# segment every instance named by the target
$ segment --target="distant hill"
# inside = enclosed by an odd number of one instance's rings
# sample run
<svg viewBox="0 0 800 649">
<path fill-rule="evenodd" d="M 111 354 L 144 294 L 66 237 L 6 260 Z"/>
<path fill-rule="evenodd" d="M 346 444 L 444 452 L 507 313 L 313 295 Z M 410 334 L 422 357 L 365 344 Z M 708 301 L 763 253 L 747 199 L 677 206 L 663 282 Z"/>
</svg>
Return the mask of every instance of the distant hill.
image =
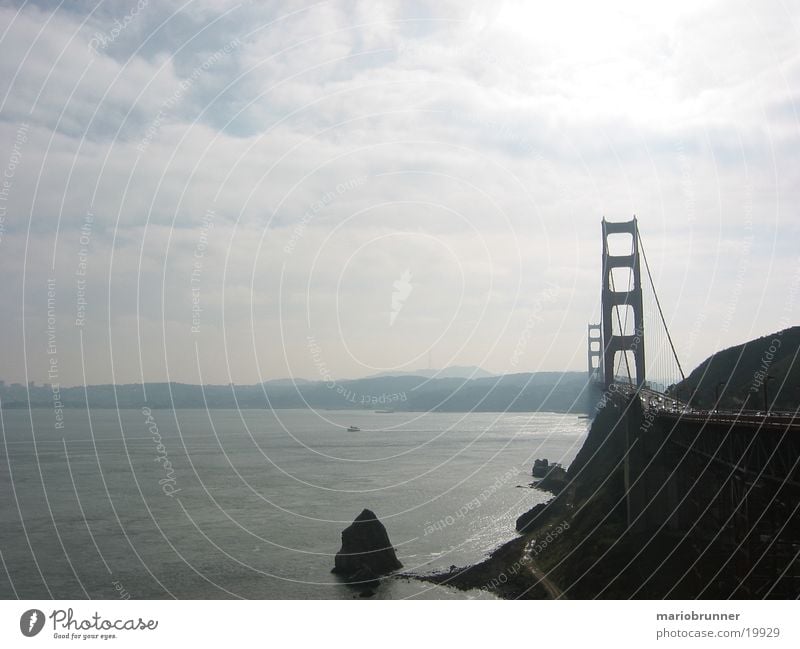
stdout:
<svg viewBox="0 0 800 649">
<path fill-rule="evenodd" d="M 454 378 L 471 379 L 491 377 L 495 375 L 477 366 L 450 366 L 450 367 L 439 369 L 421 369 L 410 371 L 387 371 L 371 375 L 364 378 L 375 378 L 391 376 L 418 376 L 428 378 Z"/>
<path fill-rule="evenodd" d="M 509 411 L 526 412 L 540 410 L 562 412 L 591 413 L 599 397 L 588 383 L 586 372 L 545 372 L 482 377 L 474 379 L 456 378 L 429 378 L 411 375 L 376 377 L 333 382 L 278 380 L 255 385 L 193 385 L 177 383 L 158 383 L 96 386 L 61 388 L 57 396 L 65 407 L 86 407 L 86 397 L 91 408 L 138 408 L 146 405 L 152 408 L 295 408 L 457 412 L 480 411 Z M 35 407 L 52 407 L 54 395 L 49 387 L 8 386 L 0 389 L 3 408 L 27 407 L 30 393 L 30 404 Z"/>
<path fill-rule="evenodd" d="M 681 398 L 690 398 L 697 407 L 713 408 L 716 398 L 715 391 L 719 388 L 721 408 L 745 408 L 759 410 L 764 410 L 764 385 L 767 375 L 775 378 L 768 381 L 767 394 L 773 410 L 795 410 L 800 401 L 800 327 L 796 326 L 718 352 L 704 361 L 683 381 L 676 386 Z"/>
<path fill-rule="evenodd" d="M 295 385 L 308 384 L 312 382 L 308 380 L 301 378 L 282 378 L 280 379 L 271 379 L 263 382 L 262 385 L 267 386 L 290 386 Z"/>
</svg>

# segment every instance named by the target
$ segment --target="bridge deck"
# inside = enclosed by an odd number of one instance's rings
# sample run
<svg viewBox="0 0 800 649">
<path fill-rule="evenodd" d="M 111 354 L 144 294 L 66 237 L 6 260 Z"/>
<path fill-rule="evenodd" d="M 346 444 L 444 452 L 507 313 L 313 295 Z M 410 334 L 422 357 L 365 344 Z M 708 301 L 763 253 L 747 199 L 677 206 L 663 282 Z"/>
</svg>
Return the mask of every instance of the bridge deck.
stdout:
<svg viewBox="0 0 800 649">
<path fill-rule="evenodd" d="M 750 428 L 756 430 L 787 430 L 800 431 L 800 412 L 788 412 L 720 409 L 708 410 L 694 408 L 687 403 L 679 400 L 672 396 L 647 388 L 638 388 L 631 384 L 615 383 L 612 391 L 629 397 L 638 396 L 644 410 L 652 413 L 658 418 L 689 422 L 737 426 Z"/>
</svg>

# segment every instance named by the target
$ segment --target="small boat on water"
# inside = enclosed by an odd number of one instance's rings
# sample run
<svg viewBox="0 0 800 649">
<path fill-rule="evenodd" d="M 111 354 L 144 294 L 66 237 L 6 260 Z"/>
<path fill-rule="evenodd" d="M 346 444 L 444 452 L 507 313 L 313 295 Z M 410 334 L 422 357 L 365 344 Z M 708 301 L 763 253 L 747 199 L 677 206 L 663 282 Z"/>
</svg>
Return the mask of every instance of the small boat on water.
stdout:
<svg viewBox="0 0 800 649">
<path fill-rule="evenodd" d="M 347 429 L 348 432 L 359 432 L 361 429 L 359 427 L 352 425 L 350 425 Z"/>
<path fill-rule="evenodd" d="M 396 412 L 392 409 L 378 409 L 380 410 L 376 410 L 373 412 L 380 414 L 390 414 Z"/>
</svg>

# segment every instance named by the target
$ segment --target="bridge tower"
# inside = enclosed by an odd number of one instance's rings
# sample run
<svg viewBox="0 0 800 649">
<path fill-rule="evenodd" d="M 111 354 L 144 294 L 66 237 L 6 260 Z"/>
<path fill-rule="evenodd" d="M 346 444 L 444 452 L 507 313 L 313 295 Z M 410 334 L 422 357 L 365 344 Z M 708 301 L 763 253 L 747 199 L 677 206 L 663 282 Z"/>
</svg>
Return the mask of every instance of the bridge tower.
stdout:
<svg viewBox="0 0 800 649">
<path fill-rule="evenodd" d="M 640 273 L 639 238 L 637 221 L 635 217 L 629 222 L 609 222 L 603 219 L 602 224 L 603 247 L 602 252 L 602 323 L 603 357 L 602 367 L 605 388 L 609 387 L 615 380 L 615 359 L 617 353 L 632 352 L 635 366 L 635 385 L 642 387 L 645 382 L 645 357 L 642 288 Z M 632 238 L 630 255 L 610 255 L 608 236 L 617 234 L 629 234 Z M 612 271 L 617 268 L 630 268 L 632 281 L 621 290 L 615 289 Z M 633 330 L 623 331 L 624 322 L 629 321 L 620 311 L 628 308 L 633 312 Z M 615 334 L 615 322 L 619 331 Z"/>
<path fill-rule="evenodd" d="M 588 354 L 588 371 L 590 379 L 597 382 L 601 382 L 603 378 L 602 359 L 603 355 L 602 346 L 602 327 L 599 322 L 598 324 L 588 324 L 588 338 L 587 342 Z"/>
</svg>

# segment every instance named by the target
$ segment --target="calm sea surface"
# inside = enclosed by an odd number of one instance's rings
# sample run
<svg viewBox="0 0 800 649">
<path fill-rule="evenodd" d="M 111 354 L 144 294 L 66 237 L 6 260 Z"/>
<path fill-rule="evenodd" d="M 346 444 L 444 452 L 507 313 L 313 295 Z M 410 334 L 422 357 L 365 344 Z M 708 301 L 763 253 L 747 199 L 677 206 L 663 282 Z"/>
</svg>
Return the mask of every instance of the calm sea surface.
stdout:
<svg viewBox="0 0 800 649">
<path fill-rule="evenodd" d="M 0 455 L 0 598 L 117 598 L 120 588 L 132 598 L 352 598 L 355 593 L 330 574 L 342 531 L 364 507 L 372 509 L 385 525 L 406 571 L 425 573 L 474 562 L 514 535 L 514 518 L 548 497 L 527 487 L 534 458 L 571 463 L 585 437 L 587 421 L 576 416 L 547 413 L 381 413 L 344 411 L 153 410 L 149 417 L 140 410 L 66 410 L 64 429 L 55 429 L 53 411 L 3 410 Z M 413 581 L 385 579 L 376 596 L 381 598 L 477 596 Z M 360 427 L 361 432 L 346 432 L 350 424 Z"/>
</svg>

